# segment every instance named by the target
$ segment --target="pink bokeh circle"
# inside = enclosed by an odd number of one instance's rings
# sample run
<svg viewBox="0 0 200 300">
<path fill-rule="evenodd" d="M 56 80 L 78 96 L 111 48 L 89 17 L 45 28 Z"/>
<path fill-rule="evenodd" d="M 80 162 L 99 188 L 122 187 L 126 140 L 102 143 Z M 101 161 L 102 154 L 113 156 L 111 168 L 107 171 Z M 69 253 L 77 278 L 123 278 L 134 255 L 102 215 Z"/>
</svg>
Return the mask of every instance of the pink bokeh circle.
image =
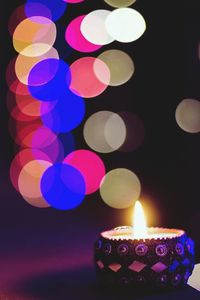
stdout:
<svg viewBox="0 0 200 300">
<path fill-rule="evenodd" d="M 68 26 L 65 33 L 65 39 L 68 44 L 74 49 L 80 52 L 85 52 L 85 53 L 89 52 L 93 52 L 101 48 L 103 46 L 99 45 L 96 45 L 91 43 L 87 40 L 85 38 L 82 34 L 80 29 L 81 23 L 85 16 L 86 15 L 82 15 L 72 20 L 70 24 Z"/>
<path fill-rule="evenodd" d="M 70 67 L 71 75 L 71 82 L 70 89 L 75 93 L 85 98 L 92 98 L 97 96 L 101 94 L 105 91 L 108 86 L 110 82 L 110 70 L 104 62 L 99 59 L 92 57 L 84 57 L 79 59 L 72 63 Z"/>
<path fill-rule="evenodd" d="M 10 168 L 10 177 L 13 187 L 18 191 L 19 191 L 18 182 L 19 175 L 24 166 L 28 163 L 33 160 L 45 160 L 51 162 L 51 160 L 47 154 L 41 151 L 40 150 L 27 148 L 28 149 L 24 149 L 17 153 L 16 155 L 12 161 Z"/>
<path fill-rule="evenodd" d="M 84 0 L 62 0 L 65 2 L 73 4 L 84 2 Z"/>
<path fill-rule="evenodd" d="M 103 162 L 99 156 L 95 153 L 91 151 L 81 149 L 70 153 L 64 160 L 64 163 L 68 164 L 76 168 L 82 175 L 85 181 L 86 187 L 86 195 L 91 194 L 95 192 L 99 189 L 101 181 L 105 175 L 106 169 L 105 171 L 105 166 Z"/>
</svg>

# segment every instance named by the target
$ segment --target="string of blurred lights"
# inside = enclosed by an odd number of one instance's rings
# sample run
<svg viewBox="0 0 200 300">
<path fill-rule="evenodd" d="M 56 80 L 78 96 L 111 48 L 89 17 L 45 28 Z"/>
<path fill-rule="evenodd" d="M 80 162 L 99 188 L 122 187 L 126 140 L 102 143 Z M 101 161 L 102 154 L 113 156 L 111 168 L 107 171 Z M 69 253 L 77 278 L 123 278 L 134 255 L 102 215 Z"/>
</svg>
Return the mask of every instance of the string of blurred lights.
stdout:
<svg viewBox="0 0 200 300">
<path fill-rule="evenodd" d="M 146 30 L 145 20 L 139 12 L 130 7 L 137 0 L 104 0 L 112 10 L 99 9 L 76 17 L 68 23 L 63 39 L 75 52 L 88 54 L 101 50 L 100 55 L 80 57 L 70 65 L 59 55 L 60 51 L 54 47 L 59 28 L 56 23 L 64 14 L 69 5 L 81 3 L 85 0 L 27 0 L 25 4 L 17 8 L 10 17 L 8 29 L 13 41 L 13 46 L 18 55 L 12 59 L 7 68 L 6 77 L 9 90 L 7 97 L 7 106 L 10 113 L 9 128 L 10 134 L 18 148 L 18 152 L 12 161 L 10 168 L 10 178 L 14 187 L 30 205 L 40 208 L 52 207 L 59 210 L 68 210 L 73 209 L 80 205 L 86 196 L 99 191 L 101 198 L 108 206 L 118 209 L 122 209 L 132 206 L 139 197 L 141 192 L 141 184 L 137 175 L 131 170 L 124 168 L 118 168 L 111 170 L 107 170 L 102 158 L 97 153 L 104 155 L 118 150 L 124 152 L 133 151 L 141 146 L 144 140 L 145 132 L 143 121 L 135 114 L 125 111 L 116 113 L 108 110 L 96 111 L 85 121 L 85 102 L 99 96 L 109 87 L 118 87 L 128 82 L 135 73 L 135 65 L 133 60 L 126 52 L 116 49 L 102 50 L 104 46 L 116 41 L 123 43 L 130 43 L 139 39 Z M 200 101 L 193 99 L 183 99 L 176 108 L 175 119 L 179 127 L 186 132 L 194 134 L 200 132 Z M 79 126 L 84 120 L 83 137 L 89 149 L 75 149 L 75 139 L 73 130 Z M 199 264 L 188 283 L 199 290 L 199 285 L 197 279 L 199 271 Z"/>
<path fill-rule="evenodd" d="M 101 52 L 97 57 L 89 56 L 80 57 L 70 65 L 58 55 L 59 51 L 54 46 L 57 35 L 56 21 L 63 16 L 68 5 L 83 2 L 83 0 L 50 1 L 44 0 L 28 0 L 25 4 L 17 8 L 11 16 L 9 24 L 9 31 L 12 36 L 14 48 L 18 54 L 9 64 L 7 70 L 7 81 L 9 88 L 7 102 L 10 113 L 9 130 L 14 141 L 18 146 L 19 150 L 12 162 L 10 169 L 10 176 L 12 184 L 27 202 L 36 207 L 52 207 L 62 210 L 72 209 L 81 204 L 85 196 L 93 193 L 99 190 L 101 196 L 105 203 L 114 208 L 125 208 L 134 204 L 141 192 L 141 184 L 136 174 L 131 170 L 123 168 L 117 168 L 106 173 L 106 168 L 102 159 L 96 152 L 104 154 L 118 150 L 123 151 L 133 151 L 141 145 L 144 139 L 145 131 L 143 122 L 139 117 L 129 112 L 98 111 L 91 115 L 84 123 L 83 135 L 87 145 L 92 150 L 84 149 L 75 149 L 75 139 L 72 131 L 83 122 L 85 115 L 85 100 L 100 96 L 109 86 L 114 87 L 122 85 L 131 79 L 135 71 L 135 66 L 131 57 L 121 50 L 113 49 Z M 139 12 L 129 7 L 136 1 L 104 0 L 113 10 L 97 9 L 85 15 L 77 16 L 68 24 L 63 38 L 72 49 L 81 53 L 92 53 L 111 43 L 116 40 L 122 43 L 129 43 L 137 40 L 142 36 L 146 28 L 145 20 Z"/>
</svg>

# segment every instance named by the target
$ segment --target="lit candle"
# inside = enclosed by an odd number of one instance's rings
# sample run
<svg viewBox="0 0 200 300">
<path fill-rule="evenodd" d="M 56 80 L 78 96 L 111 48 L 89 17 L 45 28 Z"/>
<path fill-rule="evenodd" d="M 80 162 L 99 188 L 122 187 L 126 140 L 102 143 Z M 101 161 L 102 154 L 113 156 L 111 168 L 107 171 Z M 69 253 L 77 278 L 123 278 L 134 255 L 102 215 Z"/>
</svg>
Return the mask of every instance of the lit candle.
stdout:
<svg viewBox="0 0 200 300">
<path fill-rule="evenodd" d="M 167 288 L 180 286 L 186 284 L 194 268 L 194 243 L 183 230 L 177 229 L 160 228 L 156 227 L 148 228 L 142 206 L 140 202 L 136 200 L 133 217 L 133 226 L 121 226 L 101 233 L 99 238 L 95 245 L 95 263 L 98 276 L 102 283 L 106 284 L 111 283 L 120 285 L 143 286 L 152 288 L 163 287 Z"/>
<path fill-rule="evenodd" d="M 138 201 L 136 201 L 134 212 L 133 225 L 134 231 L 133 229 L 133 234 L 134 238 L 138 239 L 139 238 L 144 238 L 148 234 L 147 230 L 146 221 L 142 206 L 140 202 Z"/>
<path fill-rule="evenodd" d="M 183 235 L 185 231 L 176 229 L 157 228 L 148 228 L 146 224 L 146 219 L 144 213 L 143 208 L 140 202 L 136 201 L 133 217 L 133 226 L 123 226 L 115 228 L 112 230 L 107 231 L 102 233 L 102 236 L 106 238 L 110 238 L 118 240 L 121 239 L 128 239 L 132 240 L 137 239 L 143 239 L 143 240 L 147 239 L 172 238 Z"/>
</svg>

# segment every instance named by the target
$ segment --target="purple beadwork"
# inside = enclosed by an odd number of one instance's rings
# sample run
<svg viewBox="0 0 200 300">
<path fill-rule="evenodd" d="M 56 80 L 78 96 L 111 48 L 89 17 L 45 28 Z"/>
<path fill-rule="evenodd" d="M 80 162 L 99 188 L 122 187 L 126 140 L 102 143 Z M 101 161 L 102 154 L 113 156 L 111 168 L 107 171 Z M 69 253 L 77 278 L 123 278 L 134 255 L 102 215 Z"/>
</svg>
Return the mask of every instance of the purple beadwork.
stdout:
<svg viewBox="0 0 200 300">
<path fill-rule="evenodd" d="M 101 236 L 95 245 L 95 264 L 98 278 L 104 285 L 127 286 L 151 288 L 174 288 L 180 286 L 185 285 L 194 268 L 194 242 L 187 236 L 185 232 L 182 232 L 181 234 L 171 238 L 147 239 L 143 240 L 125 239 L 118 239 L 110 237 Z"/>
</svg>

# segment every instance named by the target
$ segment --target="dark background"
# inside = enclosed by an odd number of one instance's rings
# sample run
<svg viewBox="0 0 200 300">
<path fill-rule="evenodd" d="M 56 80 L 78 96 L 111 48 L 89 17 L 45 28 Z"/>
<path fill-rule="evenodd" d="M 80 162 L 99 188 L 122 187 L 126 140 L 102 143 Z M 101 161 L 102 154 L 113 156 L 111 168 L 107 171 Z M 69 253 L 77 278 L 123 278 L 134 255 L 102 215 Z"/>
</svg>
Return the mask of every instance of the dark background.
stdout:
<svg viewBox="0 0 200 300">
<path fill-rule="evenodd" d="M 147 0 L 137 0 L 133 7 L 143 14 L 147 24 L 147 29 L 144 35 L 138 41 L 129 44 L 113 43 L 92 54 L 93 57 L 107 49 L 114 48 L 124 50 L 133 58 L 136 67 L 136 71 L 132 79 L 124 85 L 114 88 L 109 88 L 100 96 L 93 100 L 86 101 L 87 107 L 86 117 L 99 110 L 126 111 L 132 111 L 143 119 L 146 130 L 145 143 L 136 151 L 126 154 L 119 152 L 101 155 L 108 171 L 114 168 L 125 167 L 134 171 L 140 178 L 142 185 L 142 193 L 141 198 L 149 213 L 149 225 L 183 228 L 195 239 L 197 246 L 197 261 L 200 261 L 200 134 L 189 134 L 181 130 L 175 122 L 175 110 L 179 102 L 185 98 L 200 99 L 200 73 L 198 53 L 198 47 L 200 39 L 200 5 L 199 0 L 177 0 L 173 1 Z M 16 268 L 20 274 L 31 273 L 31 269 L 36 270 L 47 271 L 55 266 L 74 266 L 91 260 L 92 246 L 94 240 L 101 230 L 123 224 L 130 224 L 131 210 L 115 210 L 105 205 L 98 192 L 87 198 L 80 207 L 72 211 L 61 212 L 50 208 L 42 210 L 29 206 L 13 188 L 9 179 L 9 166 L 14 154 L 14 145 L 9 135 L 7 125 L 9 116 L 6 106 L 6 94 L 8 89 L 5 80 L 5 72 L 7 64 L 15 54 L 7 28 L 8 18 L 15 8 L 25 2 L 8 0 L 1 12 L 4 22 L 1 46 L 3 50 L 1 68 L 1 95 L 0 122 L 2 122 L 0 132 L 1 137 L 0 176 L 0 251 L 3 270 L 0 279 L 10 282 L 11 278 L 15 278 Z M 76 16 L 87 13 L 94 9 L 102 8 L 111 9 L 103 0 L 86 0 L 85 2 L 68 6 L 65 14 L 57 23 L 60 34 L 57 39 L 56 43 L 61 57 L 70 63 L 76 59 L 85 55 L 75 51 L 71 52 L 62 39 L 67 24 Z M 75 131 L 77 148 L 88 148 L 83 139 L 82 126 Z M 65 255 L 72 255 L 72 259 L 66 259 Z"/>
</svg>

